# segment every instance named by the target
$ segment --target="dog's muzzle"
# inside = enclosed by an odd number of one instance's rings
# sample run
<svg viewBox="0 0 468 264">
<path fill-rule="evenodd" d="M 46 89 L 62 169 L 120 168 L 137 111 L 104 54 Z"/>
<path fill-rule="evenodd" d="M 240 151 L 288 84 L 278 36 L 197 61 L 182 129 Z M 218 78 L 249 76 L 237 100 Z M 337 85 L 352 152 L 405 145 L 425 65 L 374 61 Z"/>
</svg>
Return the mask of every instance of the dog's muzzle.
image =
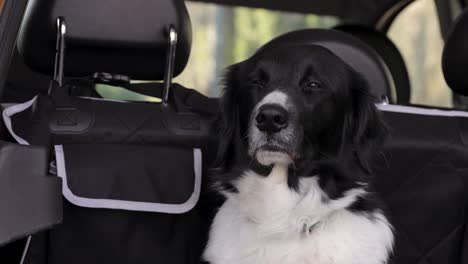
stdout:
<svg viewBox="0 0 468 264">
<path fill-rule="evenodd" d="M 291 163 L 296 151 L 298 139 L 297 131 L 297 119 L 292 112 L 294 108 L 289 101 L 288 96 L 284 93 L 280 91 L 274 91 L 264 97 L 256 106 L 252 114 L 251 119 L 249 133 L 249 152 L 252 157 L 256 158 L 258 162 L 265 165 L 269 165 L 277 163 Z"/>
</svg>

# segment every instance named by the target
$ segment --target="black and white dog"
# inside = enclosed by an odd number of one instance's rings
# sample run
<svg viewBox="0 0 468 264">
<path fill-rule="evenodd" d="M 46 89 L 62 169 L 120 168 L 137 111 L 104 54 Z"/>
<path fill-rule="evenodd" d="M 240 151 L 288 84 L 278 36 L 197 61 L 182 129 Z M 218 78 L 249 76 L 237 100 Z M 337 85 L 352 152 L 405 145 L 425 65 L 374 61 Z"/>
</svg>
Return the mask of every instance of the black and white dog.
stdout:
<svg viewBox="0 0 468 264">
<path fill-rule="evenodd" d="M 216 188 L 227 198 L 217 213 L 211 228 L 209 240 L 204 253 L 204 259 L 213 264 L 298 264 L 302 263 L 321 264 L 385 264 L 393 247 L 392 228 L 371 185 L 370 155 L 382 142 L 386 131 L 365 81 L 348 65 L 327 49 L 313 45 L 297 45 L 293 46 L 279 46 L 260 51 L 251 58 L 229 68 L 225 80 L 225 91 L 222 98 L 221 129 L 219 152 L 216 169 Z"/>
</svg>

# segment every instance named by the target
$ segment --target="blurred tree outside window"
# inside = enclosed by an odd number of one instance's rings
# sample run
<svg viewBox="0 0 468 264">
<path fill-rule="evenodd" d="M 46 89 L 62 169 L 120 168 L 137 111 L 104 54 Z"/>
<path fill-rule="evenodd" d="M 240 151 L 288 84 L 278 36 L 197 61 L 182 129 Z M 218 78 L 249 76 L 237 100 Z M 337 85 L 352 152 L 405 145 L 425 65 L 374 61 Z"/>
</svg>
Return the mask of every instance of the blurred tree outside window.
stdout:
<svg viewBox="0 0 468 264">
<path fill-rule="evenodd" d="M 0 16 L 2 13 L 5 1 L 4 0 L 0 0 Z"/>
<path fill-rule="evenodd" d="M 452 107 L 452 94 L 446 83 L 442 73 L 441 64 L 442 52 L 444 43 L 441 34 L 437 12 L 434 0 L 416 0 L 403 10 L 396 18 L 389 30 L 388 35 L 397 46 L 402 54 L 408 69 L 411 85 L 411 103 L 431 106 Z"/>
</svg>

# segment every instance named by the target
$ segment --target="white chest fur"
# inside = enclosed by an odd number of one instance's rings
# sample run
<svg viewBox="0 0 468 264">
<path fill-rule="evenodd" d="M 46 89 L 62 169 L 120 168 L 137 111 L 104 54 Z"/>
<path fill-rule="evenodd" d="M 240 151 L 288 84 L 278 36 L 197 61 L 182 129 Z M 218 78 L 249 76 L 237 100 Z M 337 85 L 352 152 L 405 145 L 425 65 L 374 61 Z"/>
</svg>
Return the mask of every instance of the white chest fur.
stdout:
<svg viewBox="0 0 468 264">
<path fill-rule="evenodd" d="M 236 185 L 239 192 L 227 194 L 227 199 L 215 217 L 210 233 L 210 238 L 203 257 L 212 264 L 299 264 L 303 263 L 324 264 L 381 264 L 385 263 L 392 248 L 393 238 L 391 227 L 384 215 L 377 211 L 367 215 L 353 212 L 347 209 L 358 197 L 365 194 L 363 188 L 351 189 L 339 200 L 330 200 L 318 185 L 317 177 L 303 178 L 299 185 L 299 191 L 293 191 L 287 185 L 287 167 L 276 165 L 267 178 L 248 171 L 239 180 Z"/>
</svg>

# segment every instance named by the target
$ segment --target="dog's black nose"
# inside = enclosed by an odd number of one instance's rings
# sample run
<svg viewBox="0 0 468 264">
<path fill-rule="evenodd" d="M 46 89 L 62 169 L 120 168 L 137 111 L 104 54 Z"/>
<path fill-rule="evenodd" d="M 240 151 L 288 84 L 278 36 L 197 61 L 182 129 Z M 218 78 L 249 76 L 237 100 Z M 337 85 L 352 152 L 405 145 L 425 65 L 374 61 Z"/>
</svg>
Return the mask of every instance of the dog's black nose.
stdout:
<svg viewBox="0 0 468 264">
<path fill-rule="evenodd" d="M 288 122 L 288 112 L 282 107 L 278 105 L 268 104 L 270 105 L 265 105 L 260 107 L 259 111 L 255 119 L 256 120 L 256 124 L 259 130 L 270 134 L 278 132 L 287 126 Z"/>
</svg>

